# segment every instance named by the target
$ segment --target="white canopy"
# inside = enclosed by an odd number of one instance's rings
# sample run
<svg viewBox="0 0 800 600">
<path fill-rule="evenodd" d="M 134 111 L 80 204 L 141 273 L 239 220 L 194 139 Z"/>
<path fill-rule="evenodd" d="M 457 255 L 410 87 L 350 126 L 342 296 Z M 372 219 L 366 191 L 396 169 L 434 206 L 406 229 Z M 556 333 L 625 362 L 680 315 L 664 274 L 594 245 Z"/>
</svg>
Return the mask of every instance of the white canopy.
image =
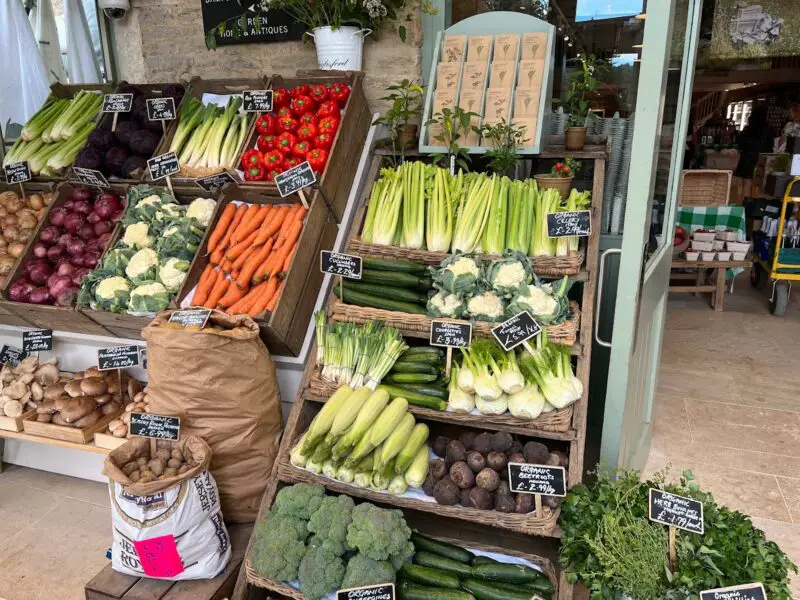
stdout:
<svg viewBox="0 0 800 600">
<path fill-rule="evenodd" d="M 83 5 L 81 0 L 65 0 L 64 6 L 65 14 L 67 45 L 67 67 L 70 83 L 80 84 L 101 83 L 100 72 L 95 58 L 91 35 Z"/>
<path fill-rule="evenodd" d="M 51 83 L 60 82 L 66 84 L 67 80 L 58 32 L 52 6 L 51 0 L 38 0 L 30 11 L 29 16 L 35 38 L 38 43 L 40 52 Z"/>
</svg>

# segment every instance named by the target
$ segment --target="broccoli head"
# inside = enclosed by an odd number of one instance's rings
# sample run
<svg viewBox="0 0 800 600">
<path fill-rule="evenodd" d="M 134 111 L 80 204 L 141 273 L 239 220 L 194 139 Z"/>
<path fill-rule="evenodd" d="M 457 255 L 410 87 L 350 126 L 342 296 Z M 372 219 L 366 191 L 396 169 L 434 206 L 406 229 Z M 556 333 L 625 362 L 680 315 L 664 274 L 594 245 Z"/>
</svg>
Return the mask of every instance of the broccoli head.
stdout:
<svg viewBox="0 0 800 600">
<path fill-rule="evenodd" d="M 374 560 L 398 560 L 401 564 L 413 551 L 413 545 L 409 542 L 411 531 L 407 525 L 400 510 L 382 509 L 366 502 L 355 507 L 352 514 L 352 521 L 348 528 L 347 543 L 350 547 L 361 552 L 366 556 Z"/>
<path fill-rule="evenodd" d="M 299 577 L 300 589 L 307 600 L 319 600 L 329 592 L 339 588 L 345 573 L 344 561 L 330 549 L 311 545 L 299 565 Z"/>
<path fill-rule="evenodd" d="M 310 545 L 326 547 L 333 551 L 338 556 L 343 555 L 348 549 L 346 545 L 347 528 L 351 521 L 354 502 L 349 496 L 342 495 L 338 496 L 328 496 L 324 498 L 318 510 L 312 515 L 308 525 L 308 531 L 314 534 L 310 541 Z"/>
<path fill-rule="evenodd" d="M 351 558 L 347 565 L 344 578 L 341 585 L 341 589 L 346 589 L 395 582 L 395 570 L 391 563 L 387 561 L 377 561 L 370 558 L 359 552 Z"/>
<path fill-rule="evenodd" d="M 253 567 L 258 574 L 265 578 L 288 582 L 297 578 L 299 565 L 304 556 L 306 549 L 303 539 L 299 537 L 297 525 L 298 519 L 274 514 L 269 514 L 264 520 L 257 525 L 252 550 L 252 559 Z"/>
<path fill-rule="evenodd" d="M 320 506 L 325 495 L 325 491 L 324 486 L 305 483 L 301 483 L 281 489 L 277 495 L 273 507 L 273 511 L 279 514 L 297 517 L 305 520 L 309 520 L 312 514 L 316 512 Z"/>
</svg>

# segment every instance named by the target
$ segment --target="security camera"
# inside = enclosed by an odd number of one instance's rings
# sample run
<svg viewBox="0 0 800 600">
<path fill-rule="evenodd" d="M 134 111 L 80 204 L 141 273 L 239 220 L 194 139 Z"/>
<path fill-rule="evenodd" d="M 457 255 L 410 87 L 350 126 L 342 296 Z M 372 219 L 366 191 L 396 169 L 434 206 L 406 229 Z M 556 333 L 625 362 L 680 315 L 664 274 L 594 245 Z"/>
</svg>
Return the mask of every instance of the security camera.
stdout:
<svg viewBox="0 0 800 600">
<path fill-rule="evenodd" d="M 119 20 L 124 18 L 130 8 L 130 0 L 99 0 L 98 3 L 107 18 L 113 20 Z"/>
</svg>

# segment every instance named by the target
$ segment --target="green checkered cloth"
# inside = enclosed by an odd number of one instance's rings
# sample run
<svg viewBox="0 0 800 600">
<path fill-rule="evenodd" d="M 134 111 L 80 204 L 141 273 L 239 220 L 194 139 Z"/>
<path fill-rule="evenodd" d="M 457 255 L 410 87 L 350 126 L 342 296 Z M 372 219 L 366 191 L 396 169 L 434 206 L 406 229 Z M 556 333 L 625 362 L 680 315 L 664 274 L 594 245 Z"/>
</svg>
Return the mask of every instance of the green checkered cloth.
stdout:
<svg viewBox="0 0 800 600">
<path fill-rule="evenodd" d="M 735 206 L 709 206 L 679 207 L 678 212 L 677 224 L 691 233 L 695 230 L 700 228 L 712 230 L 734 230 L 738 232 L 738 241 L 744 241 L 746 237 L 744 206 Z"/>
</svg>

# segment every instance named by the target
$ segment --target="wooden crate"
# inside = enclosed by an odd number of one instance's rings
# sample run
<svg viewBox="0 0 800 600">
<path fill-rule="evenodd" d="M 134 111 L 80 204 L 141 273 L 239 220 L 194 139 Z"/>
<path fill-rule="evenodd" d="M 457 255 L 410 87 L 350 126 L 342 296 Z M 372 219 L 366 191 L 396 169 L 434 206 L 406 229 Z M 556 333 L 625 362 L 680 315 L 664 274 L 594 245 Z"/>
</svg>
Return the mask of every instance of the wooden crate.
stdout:
<svg viewBox="0 0 800 600">
<path fill-rule="evenodd" d="M 275 75 L 271 78 L 271 88 L 290 88 L 300 83 L 319 84 L 329 84 L 337 82 L 344 82 L 351 86 L 351 93 L 345 108 L 341 123 L 334 140 L 326 167 L 318 183 L 324 197 L 330 203 L 338 223 L 342 219 L 363 148 L 372 119 L 363 90 L 363 74 L 358 72 L 322 71 L 298 71 L 294 77 Z M 273 182 L 246 182 L 243 186 L 261 188 L 266 187 L 277 190 Z M 255 147 L 258 135 L 254 128 L 245 146 L 245 150 Z"/>
<path fill-rule="evenodd" d="M 109 563 L 85 585 L 85 600 L 222 600 L 228 598 L 232 592 L 245 552 L 252 528 L 252 524 L 232 524 L 227 527 L 231 543 L 232 557 L 222 573 L 211 579 L 172 582 L 167 580 L 131 576 L 116 572 Z"/>
<path fill-rule="evenodd" d="M 109 335 L 108 331 L 100 325 L 73 307 L 62 307 L 47 305 L 38 305 L 27 303 L 13 302 L 8 299 L 8 292 L 11 285 L 23 275 L 23 265 L 33 258 L 33 246 L 38 239 L 40 231 L 47 221 L 47 216 L 38 225 L 25 251 L 21 256 L 1 292 L 3 298 L 0 302 L 0 306 L 9 312 L 38 328 L 72 332 L 94 335 Z M 49 209 L 61 206 L 70 197 L 77 186 L 65 181 L 56 187 L 54 199 Z M 114 183 L 110 186 L 113 191 L 125 197 L 128 188 L 127 184 Z"/>
<path fill-rule="evenodd" d="M 272 353 L 297 356 L 300 352 L 311 317 L 323 276 L 318 267 L 320 249 L 331 249 L 335 240 L 337 229 L 332 217 L 321 199 L 316 194 L 311 203 L 292 264 L 286 276 L 286 284 L 274 311 L 265 313 L 256 318 L 263 339 Z M 232 201 L 263 205 L 272 204 L 299 203 L 300 199 L 296 194 L 281 198 L 275 189 L 247 187 L 239 185 L 229 185 L 225 189 L 219 203 L 218 210 L 208 230 L 212 232 L 226 205 Z M 178 299 L 179 306 L 192 293 L 203 271 L 208 264 L 207 244 L 204 240 Z"/>
<path fill-rule="evenodd" d="M 35 409 L 24 413 L 21 416 L 17 417 L 0 416 L 0 428 L 1 430 L 17 432 L 23 431 L 23 422 L 26 418 L 35 417 L 36 413 Z"/>
<path fill-rule="evenodd" d="M 23 429 L 25 433 L 38 436 L 74 443 L 85 444 L 93 441 L 95 433 L 105 430 L 110 422 L 119 417 L 123 412 L 123 408 L 115 413 L 104 416 L 93 425 L 82 429 L 48 423 L 37 422 L 35 413 L 27 418 L 23 421 Z"/>
<path fill-rule="evenodd" d="M 702 169 L 704 170 L 684 170 L 681 175 L 681 184 L 678 205 L 683 206 L 723 206 L 728 204 L 732 178 L 732 171 Z"/>
<path fill-rule="evenodd" d="M 107 433 L 101 431 L 94 433 L 94 444 L 98 447 L 113 450 L 127 442 L 128 438 L 119 438 Z"/>
<path fill-rule="evenodd" d="M 149 316 L 136 316 L 91 309 L 87 306 L 79 306 L 78 310 L 84 315 L 102 328 L 109 335 L 126 339 L 142 339 L 141 331 L 153 318 Z M 174 196 L 179 204 L 188 205 L 200 196 L 209 198 L 208 194 L 197 188 L 174 187 Z M 213 228 L 216 216 L 205 232 L 200 248 L 193 259 L 190 274 L 194 265 L 202 261 L 201 254 L 206 244 L 206 240 Z M 118 227 L 111 239 L 109 249 L 113 248 L 124 233 L 124 227 Z M 170 308 L 175 308 L 177 299 L 181 297 L 181 289 L 170 304 Z M 221 204 L 215 196 L 210 196 L 217 201 L 215 216 L 219 211 Z M 188 277 L 184 284 L 184 290 L 188 281 Z"/>
</svg>

